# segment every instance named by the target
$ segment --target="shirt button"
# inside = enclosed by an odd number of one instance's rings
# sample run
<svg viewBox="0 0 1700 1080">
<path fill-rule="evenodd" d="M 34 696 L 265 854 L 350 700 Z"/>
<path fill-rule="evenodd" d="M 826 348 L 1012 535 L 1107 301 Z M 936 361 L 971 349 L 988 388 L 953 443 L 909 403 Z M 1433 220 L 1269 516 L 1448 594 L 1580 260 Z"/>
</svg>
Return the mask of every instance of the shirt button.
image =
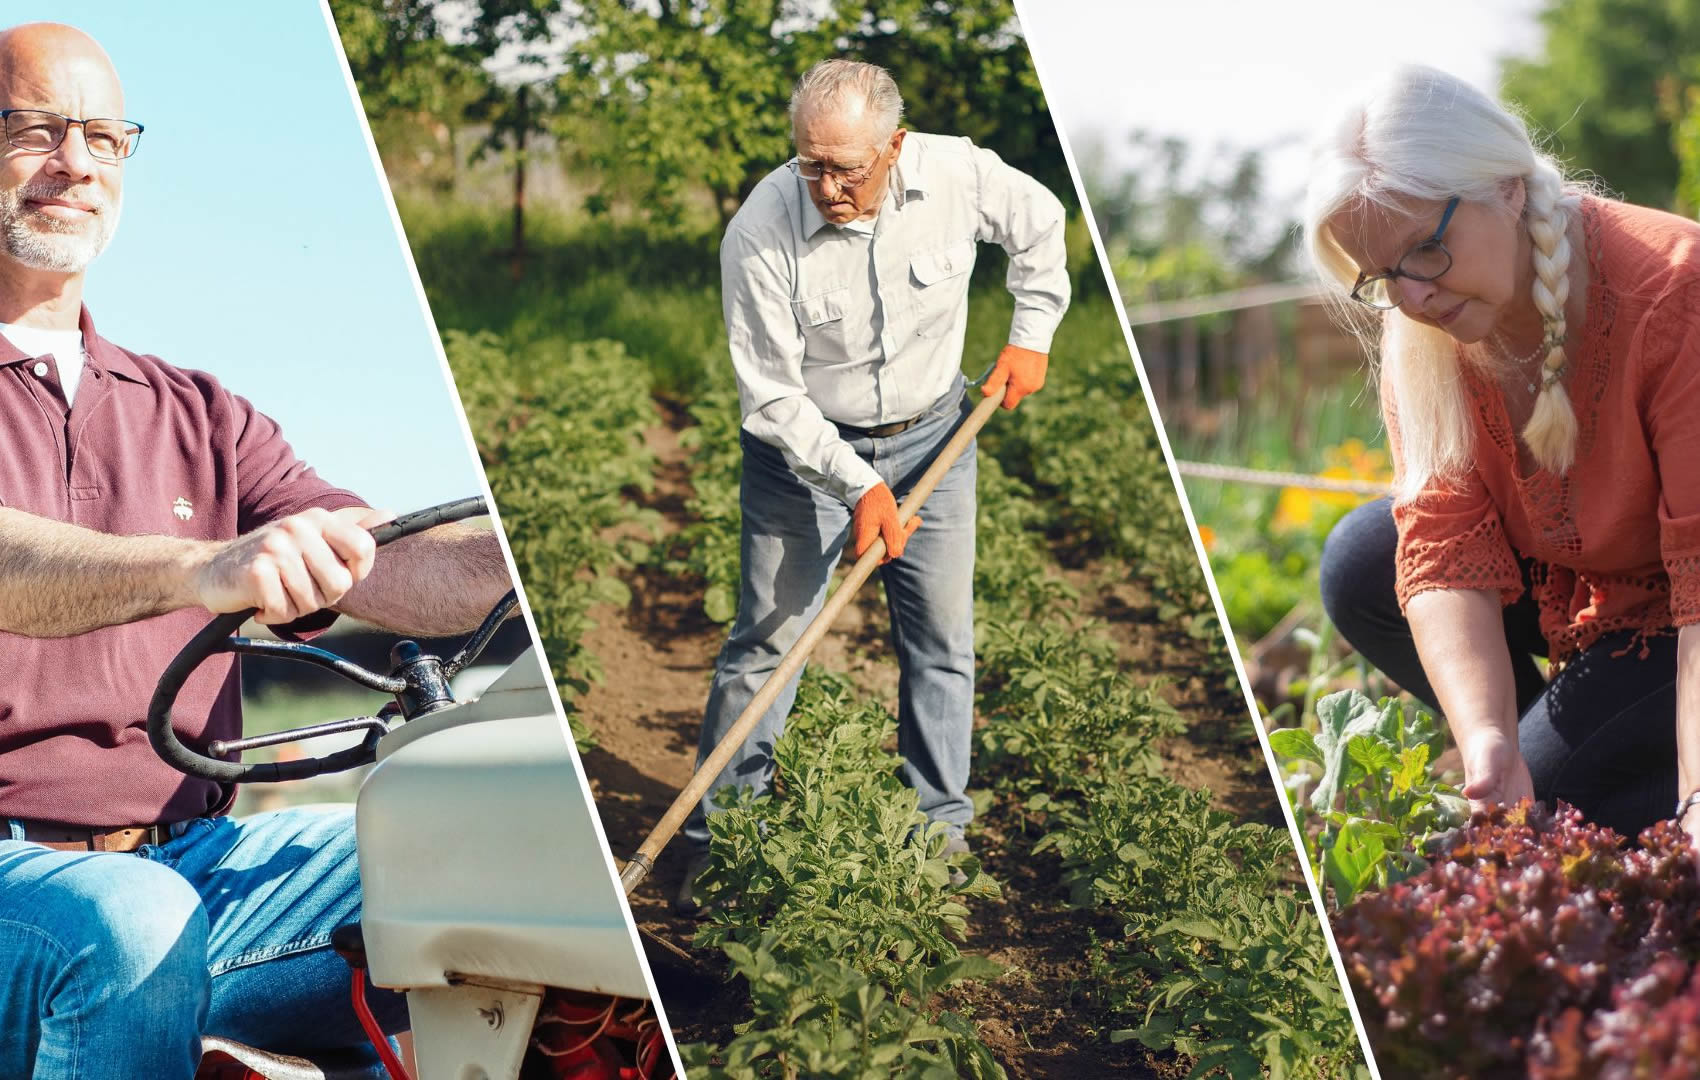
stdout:
<svg viewBox="0 0 1700 1080">
<path fill-rule="evenodd" d="M 48 370 L 48 366 L 45 362 L 39 361 L 34 364 L 32 369 L 34 374 L 38 377 L 46 377 Z"/>
</svg>

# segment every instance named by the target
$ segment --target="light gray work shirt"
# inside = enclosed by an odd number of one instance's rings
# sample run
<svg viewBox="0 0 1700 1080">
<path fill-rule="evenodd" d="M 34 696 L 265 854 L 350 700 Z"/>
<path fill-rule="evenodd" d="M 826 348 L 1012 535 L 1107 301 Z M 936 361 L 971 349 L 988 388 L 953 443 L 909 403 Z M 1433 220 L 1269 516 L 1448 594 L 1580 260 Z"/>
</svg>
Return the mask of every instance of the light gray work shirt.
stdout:
<svg viewBox="0 0 1700 1080">
<path fill-rule="evenodd" d="M 909 132 L 898 155 L 885 204 L 874 219 L 836 228 L 824 219 L 801 180 L 783 166 L 764 177 L 735 215 L 720 245 L 723 309 L 746 431 L 779 449 L 797 475 L 851 505 L 881 481 L 873 467 L 860 459 L 832 422 L 866 429 L 918 416 L 947 392 L 961 368 L 969 284 L 978 240 L 1000 244 L 1010 258 L 1006 284 L 1016 301 L 1008 343 L 1047 354 L 1070 297 L 1064 242 L 1064 208 L 1046 187 L 967 139 Z"/>
</svg>

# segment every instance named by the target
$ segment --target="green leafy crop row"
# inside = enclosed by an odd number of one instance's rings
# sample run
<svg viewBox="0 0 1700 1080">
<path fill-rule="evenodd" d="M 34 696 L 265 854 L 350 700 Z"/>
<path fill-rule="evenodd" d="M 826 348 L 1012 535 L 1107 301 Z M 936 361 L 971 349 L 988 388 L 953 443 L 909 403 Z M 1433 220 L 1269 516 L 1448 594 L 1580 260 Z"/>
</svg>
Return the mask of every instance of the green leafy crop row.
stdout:
<svg viewBox="0 0 1700 1080">
<path fill-rule="evenodd" d="M 713 914 L 694 940 L 698 946 L 721 946 L 750 987 L 753 1016 L 724 1049 L 695 1044 L 681 1050 L 707 1076 L 752 1080 L 759 1077 L 1001 1077 L 1004 1072 L 965 1020 L 931 1005 L 938 991 L 963 979 L 996 977 L 998 965 L 958 952 L 969 912 L 964 899 L 998 896 L 998 888 L 970 855 L 941 856 L 946 834 L 917 810 L 917 795 L 896 776 L 900 759 L 885 749 L 895 725 L 881 707 L 861 703 L 847 678 L 811 672 L 804 679 L 784 733 L 775 746 L 775 781 L 769 793 L 753 797 L 749 788 L 728 789 L 721 813 L 710 817 L 711 863 L 699 887 Z"/>
<path fill-rule="evenodd" d="M 1315 913 L 1292 880 L 1297 867 L 1286 832 L 1233 820 L 1211 806 L 1210 792 L 1188 790 L 1161 775 L 1157 743 L 1182 731 L 1183 721 L 1151 685 L 1135 685 L 1120 668 L 1106 630 L 1061 600 L 1054 565 L 1036 528 L 1061 524 L 1147 568 L 1138 553 L 1168 552 L 1152 585 L 1174 605 L 1182 602 L 1185 564 L 1198 574 L 1178 512 L 1151 515 L 1152 536 L 1130 542 L 1120 521 L 1108 537 L 1093 531 L 1094 512 L 1074 507 L 1066 490 L 1055 514 L 1011 514 L 1008 504 L 1029 494 L 1026 485 L 983 456 L 977 600 L 985 636 L 980 652 L 981 711 L 989 720 L 980 738 L 994 781 L 1044 833 L 1032 852 L 1056 851 L 1072 905 L 1116 913 L 1123 921 L 1122 939 L 1098 943 L 1089 973 L 1099 1001 L 1128 1024 L 1110 1036 L 1191 1056 L 1191 1075 L 1348 1077 L 1364 1071 L 1353 1028 Z M 1113 463 L 1099 475 L 1143 473 L 1142 490 L 1175 500 L 1159 450 L 1123 421 L 1121 439 L 1099 429 L 1090 439 Z M 1032 453 L 1062 437 L 1049 436 L 1017 446 Z"/>
</svg>

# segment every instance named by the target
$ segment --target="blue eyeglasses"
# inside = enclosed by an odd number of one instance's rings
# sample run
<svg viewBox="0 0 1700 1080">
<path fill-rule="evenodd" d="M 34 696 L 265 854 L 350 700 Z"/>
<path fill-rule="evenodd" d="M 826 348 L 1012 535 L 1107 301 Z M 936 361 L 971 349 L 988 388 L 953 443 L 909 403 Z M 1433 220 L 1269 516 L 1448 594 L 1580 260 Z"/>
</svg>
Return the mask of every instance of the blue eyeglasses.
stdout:
<svg viewBox="0 0 1700 1080">
<path fill-rule="evenodd" d="M 1441 239 L 1460 201 L 1456 196 L 1448 201 L 1438 227 L 1433 235 L 1408 251 L 1395 267 L 1373 275 L 1360 273 L 1350 295 L 1352 299 L 1376 310 L 1388 310 L 1398 307 L 1400 301 L 1394 291 L 1394 280 L 1401 277 L 1419 281 L 1433 281 L 1446 273 L 1452 265 L 1452 258 Z"/>
</svg>

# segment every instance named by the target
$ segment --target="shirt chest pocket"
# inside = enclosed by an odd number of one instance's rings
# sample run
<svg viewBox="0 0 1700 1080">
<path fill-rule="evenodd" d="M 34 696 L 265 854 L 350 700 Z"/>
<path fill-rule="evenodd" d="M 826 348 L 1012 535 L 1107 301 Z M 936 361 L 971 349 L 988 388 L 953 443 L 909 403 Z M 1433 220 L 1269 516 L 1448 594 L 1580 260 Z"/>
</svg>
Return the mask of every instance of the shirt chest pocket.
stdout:
<svg viewBox="0 0 1700 1080">
<path fill-rule="evenodd" d="M 793 312 L 806 343 L 805 364 L 841 361 L 847 359 L 846 321 L 850 290 L 848 286 L 841 286 L 804 299 L 792 301 Z"/>
<path fill-rule="evenodd" d="M 971 240 L 964 240 L 947 247 L 912 258 L 910 265 L 916 335 L 921 336 L 937 336 L 954 324 L 954 317 L 964 301 L 976 255 L 975 243 Z"/>
</svg>

